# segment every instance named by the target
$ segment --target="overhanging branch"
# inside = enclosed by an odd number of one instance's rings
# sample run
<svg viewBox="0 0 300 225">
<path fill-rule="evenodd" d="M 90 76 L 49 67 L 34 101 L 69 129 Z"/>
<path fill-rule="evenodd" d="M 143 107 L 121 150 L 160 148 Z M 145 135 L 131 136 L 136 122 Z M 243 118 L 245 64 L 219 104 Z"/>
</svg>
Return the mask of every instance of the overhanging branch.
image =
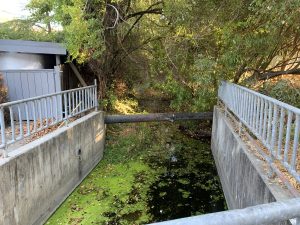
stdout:
<svg viewBox="0 0 300 225">
<path fill-rule="evenodd" d="M 283 71 L 272 71 L 261 74 L 258 78 L 260 80 L 264 80 L 272 78 L 283 75 L 291 74 L 296 75 L 300 75 L 300 69 L 298 68 L 296 69 L 289 70 Z"/>
</svg>

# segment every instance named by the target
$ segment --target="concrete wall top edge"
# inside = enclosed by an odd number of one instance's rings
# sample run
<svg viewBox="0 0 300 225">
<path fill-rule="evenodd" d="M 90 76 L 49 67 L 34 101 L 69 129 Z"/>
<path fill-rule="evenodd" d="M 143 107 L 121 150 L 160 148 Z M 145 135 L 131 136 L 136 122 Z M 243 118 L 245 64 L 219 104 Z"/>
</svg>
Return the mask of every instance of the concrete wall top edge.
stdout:
<svg viewBox="0 0 300 225">
<path fill-rule="evenodd" d="M 22 146 L 8 153 L 8 157 L 6 158 L 0 158 L 0 167 L 5 164 L 23 154 L 28 152 L 53 138 L 58 136 L 64 132 L 65 132 L 84 121 L 88 120 L 93 117 L 94 117 L 99 114 L 104 114 L 104 112 L 102 111 L 98 111 L 96 112 L 94 111 L 68 124 L 68 126 L 64 126 L 50 133 L 45 135 L 40 138 Z"/>
<path fill-rule="evenodd" d="M 225 122 L 227 129 L 229 129 L 232 134 L 237 141 L 238 142 L 238 146 L 237 147 L 241 149 L 243 151 L 250 161 L 255 169 L 259 174 L 262 179 L 270 191 L 274 196 L 277 200 L 283 200 L 287 199 L 292 198 L 294 197 L 287 188 L 284 188 L 277 183 L 277 182 L 272 180 L 268 178 L 266 171 L 264 169 L 266 166 L 266 162 L 263 161 L 253 154 L 252 150 L 250 150 L 248 146 L 234 130 L 232 126 L 232 124 L 225 115 L 221 112 L 219 107 L 215 106 L 214 111 L 214 116 L 219 117 L 221 117 Z M 213 145 L 213 140 L 212 143 Z"/>
</svg>

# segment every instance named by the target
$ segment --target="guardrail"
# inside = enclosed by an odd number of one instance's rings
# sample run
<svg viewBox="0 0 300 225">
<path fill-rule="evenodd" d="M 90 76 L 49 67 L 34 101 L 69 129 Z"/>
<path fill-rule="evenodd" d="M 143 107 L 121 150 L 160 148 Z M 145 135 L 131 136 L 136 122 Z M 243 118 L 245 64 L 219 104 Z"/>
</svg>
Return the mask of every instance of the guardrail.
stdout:
<svg viewBox="0 0 300 225">
<path fill-rule="evenodd" d="M 271 174 L 278 173 L 279 170 L 274 169 L 274 159 L 277 159 L 280 164 L 300 183 L 300 178 L 299 174 L 300 166 L 298 157 L 300 157 L 299 152 L 300 115 L 300 109 L 259 93 L 238 85 L 226 82 L 222 82 L 219 88 L 218 97 L 225 105 L 249 130 L 252 133 L 259 139 L 267 150 L 269 154 L 266 160 L 270 165 L 271 170 Z"/>
<path fill-rule="evenodd" d="M 300 225 L 300 198 L 295 198 L 280 202 L 276 202 L 249 207 L 243 209 L 239 209 L 196 216 L 163 222 L 158 223 L 154 223 L 151 225 L 250 225 L 273 224 L 279 224 L 279 222 L 284 222 L 292 219 L 296 219 L 292 224 L 296 225 Z"/>
<path fill-rule="evenodd" d="M 4 149 L 4 156 L 7 156 L 7 146 L 23 139 L 31 135 L 64 121 L 68 121 L 70 118 L 92 109 L 97 110 L 98 106 L 97 95 L 97 86 L 96 81 L 94 85 L 50 94 L 16 101 L 0 104 L 0 127 L 1 137 L 0 148 Z"/>
</svg>

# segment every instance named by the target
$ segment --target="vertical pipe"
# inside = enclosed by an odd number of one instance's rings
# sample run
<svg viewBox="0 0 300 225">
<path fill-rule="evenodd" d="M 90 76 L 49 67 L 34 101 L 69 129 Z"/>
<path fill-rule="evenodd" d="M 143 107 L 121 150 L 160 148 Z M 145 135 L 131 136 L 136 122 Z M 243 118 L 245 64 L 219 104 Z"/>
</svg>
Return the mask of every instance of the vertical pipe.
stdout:
<svg viewBox="0 0 300 225">
<path fill-rule="evenodd" d="M 300 115 L 297 114 L 296 116 L 295 125 L 294 137 L 293 146 L 293 152 L 292 156 L 291 165 L 292 169 L 295 169 L 296 167 L 297 157 L 299 141 L 300 124 Z"/>
<path fill-rule="evenodd" d="M 89 88 L 89 108 L 92 108 L 92 97 L 93 95 L 92 94 L 93 88 Z"/>
<path fill-rule="evenodd" d="M 234 90 L 233 95 L 234 93 L 234 107 L 233 105 L 234 109 L 235 114 L 237 114 L 238 116 L 237 103 L 237 90 L 234 86 L 233 92 Z"/>
<path fill-rule="evenodd" d="M 262 137 L 263 133 L 263 125 L 264 109 L 265 105 L 263 104 L 265 104 L 263 99 L 261 97 L 261 102 L 260 113 L 259 126 L 259 130 L 258 132 L 260 137 Z"/>
<path fill-rule="evenodd" d="M 273 124 L 272 128 L 271 141 L 271 145 L 270 143 L 271 148 L 271 152 L 273 156 L 274 156 L 276 152 L 275 151 L 275 147 L 277 132 L 277 127 L 278 123 L 277 125 L 278 115 L 278 107 L 275 103 L 274 105 L 273 118 L 272 122 Z"/>
<path fill-rule="evenodd" d="M 257 115 L 257 111 L 258 105 L 257 101 L 258 101 L 257 97 L 254 95 L 253 94 L 254 99 L 254 103 L 253 101 L 254 107 L 253 111 L 252 126 L 254 131 L 256 134 L 256 123 L 257 117 L 256 119 Z"/>
<path fill-rule="evenodd" d="M 45 101 L 44 102 L 45 115 L 43 116 L 45 116 L 45 120 L 46 124 L 45 127 L 48 127 L 48 109 L 47 102 L 47 98 L 44 98 Z"/>
<path fill-rule="evenodd" d="M 25 106 L 26 119 L 27 125 L 27 134 L 29 137 L 30 133 L 30 120 L 29 115 L 28 104 L 26 101 Z"/>
<path fill-rule="evenodd" d="M 266 100 L 265 103 L 264 113 L 263 128 L 263 132 L 262 139 L 265 143 L 266 137 L 267 129 L 266 125 L 267 126 L 268 113 L 268 109 L 270 106 L 268 102 Z"/>
<path fill-rule="evenodd" d="M 236 91 L 236 98 L 235 102 L 236 102 L 235 106 L 237 115 L 239 115 L 239 96 L 238 89 L 237 87 L 235 93 Z"/>
<path fill-rule="evenodd" d="M 281 107 L 280 115 L 279 128 L 278 144 L 277 147 L 277 156 L 280 157 L 282 153 L 282 149 L 283 133 L 284 123 L 285 111 L 283 107 Z"/>
<path fill-rule="evenodd" d="M 34 132 L 38 131 L 37 130 L 37 124 L 36 113 L 36 109 L 35 104 L 36 106 L 36 101 L 33 101 L 32 108 L 34 123 Z"/>
<path fill-rule="evenodd" d="M 237 110 L 239 117 L 241 117 L 240 104 L 241 104 L 240 95 L 240 91 L 241 90 L 237 89 Z"/>
<path fill-rule="evenodd" d="M 245 122 L 246 118 L 246 92 L 244 90 L 240 90 L 242 91 L 242 100 L 243 98 L 242 106 L 241 110 L 243 115 L 242 118 Z"/>
<path fill-rule="evenodd" d="M 42 113 L 41 100 L 38 100 L 38 104 L 39 114 L 40 125 L 40 129 L 44 128 L 43 127 L 43 122 Z"/>
<path fill-rule="evenodd" d="M 50 126 L 54 124 L 54 117 L 53 102 L 53 96 L 49 97 L 49 122 Z"/>
<path fill-rule="evenodd" d="M 250 109 L 249 104 L 249 96 L 248 92 L 245 92 L 245 108 L 246 112 L 245 119 L 246 124 L 249 125 L 248 121 L 249 115 L 249 107 Z"/>
<path fill-rule="evenodd" d="M 4 108 L 2 107 L 1 106 L 0 113 L 0 118 L 1 134 L 2 144 L 4 147 L 4 157 L 7 157 L 6 144 L 7 144 L 6 141 L 5 126 L 4 112 Z"/>
<path fill-rule="evenodd" d="M 64 110 L 63 103 L 63 94 L 60 94 L 56 96 L 57 108 L 57 110 L 60 109 L 60 116 L 58 116 L 57 117 L 59 121 L 63 121 L 63 114 Z M 60 117 L 60 120 L 59 118 Z"/>
<path fill-rule="evenodd" d="M 274 150 L 275 146 L 276 138 L 277 122 L 278 112 L 278 108 L 276 104 L 274 104 L 273 120 L 272 121 L 273 125 L 272 127 L 271 142 L 269 151 L 270 151 L 269 174 L 267 175 L 271 178 L 275 175 L 274 171 L 271 165 L 274 161 L 275 149 Z"/>
<path fill-rule="evenodd" d="M 242 90 L 239 90 L 240 94 L 240 108 L 239 106 L 240 110 L 239 108 L 240 111 L 241 119 L 245 118 L 244 117 L 244 109 L 243 111 L 244 98 Z"/>
<path fill-rule="evenodd" d="M 247 113 L 246 122 L 249 127 L 249 123 L 250 111 L 250 107 L 251 109 L 250 104 L 250 95 L 247 91 L 246 94 L 247 92 L 247 98 L 246 103 Z"/>
<path fill-rule="evenodd" d="M 258 116 L 259 105 L 260 107 L 259 100 L 259 99 L 256 95 L 255 97 L 255 107 L 254 112 L 253 125 L 254 131 L 257 135 L 257 125 L 259 114 Z"/>
<path fill-rule="evenodd" d="M 250 94 L 250 113 L 249 120 L 249 124 L 253 131 L 253 126 L 254 110 L 254 105 L 255 107 L 254 101 L 254 97 L 255 99 L 254 95 Z"/>
<path fill-rule="evenodd" d="M 12 139 L 13 142 L 15 139 L 15 130 L 14 121 L 14 117 L 13 113 L 12 106 L 9 106 L 10 119 L 11 125 Z"/>
<path fill-rule="evenodd" d="M 72 91 L 72 115 L 74 115 L 75 111 L 74 111 L 76 106 L 75 102 L 75 98 L 74 91 Z"/>
<path fill-rule="evenodd" d="M 89 103 L 88 105 L 89 101 L 89 89 L 86 89 L 86 108 L 89 109 Z"/>
<path fill-rule="evenodd" d="M 81 99 L 82 111 L 86 110 L 85 109 L 85 94 L 84 96 L 85 91 L 83 89 L 82 92 Z"/>
<path fill-rule="evenodd" d="M 87 108 L 90 109 L 90 88 L 88 88 L 87 91 Z"/>
<path fill-rule="evenodd" d="M 21 140 L 23 136 L 23 126 L 21 114 L 20 106 L 18 105 L 17 104 L 18 112 L 19 122 L 19 126 L 20 130 L 19 128 L 20 134 L 19 136 Z"/>
<path fill-rule="evenodd" d="M 71 117 L 72 110 L 71 99 L 71 93 L 70 92 L 66 93 L 68 94 L 68 103 L 69 115 L 68 113 L 69 116 L 67 117 Z"/>
<path fill-rule="evenodd" d="M 257 107 L 256 116 L 257 114 L 256 119 L 256 126 L 255 124 L 256 129 L 256 133 L 259 134 L 259 127 L 260 117 L 261 103 L 262 100 L 259 96 L 257 99 L 257 105 L 258 103 Z"/>
<path fill-rule="evenodd" d="M 97 81 L 95 78 L 94 83 L 95 87 L 94 90 L 94 101 L 95 111 L 98 111 L 98 107 L 97 94 Z"/>
<path fill-rule="evenodd" d="M 235 87 L 232 87 L 231 90 L 231 94 L 232 104 L 230 108 L 231 111 L 235 114 L 236 114 L 236 110 L 235 105 L 236 107 L 236 102 L 235 97 L 236 99 L 235 92 Z"/>
<path fill-rule="evenodd" d="M 248 93 L 249 97 L 248 101 L 249 107 L 248 112 L 249 112 L 247 121 L 249 126 L 251 127 L 251 117 L 253 116 L 252 111 L 252 106 L 253 108 L 252 101 L 252 97 L 251 93 Z"/>
<path fill-rule="evenodd" d="M 287 162 L 288 160 L 288 155 L 290 144 L 291 128 L 292 119 L 293 113 L 290 111 L 288 111 L 288 120 L 287 124 L 286 139 L 284 153 L 284 162 Z"/>
<path fill-rule="evenodd" d="M 59 106 L 59 96 L 61 95 L 56 95 L 54 96 L 53 96 L 55 100 L 55 106 L 54 104 L 55 108 L 55 123 L 59 122 L 59 112 L 58 114 Z"/>
<path fill-rule="evenodd" d="M 85 109 L 85 91 L 83 88 L 82 93 L 82 111 L 86 110 Z"/>
<path fill-rule="evenodd" d="M 81 109 L 82 107 L 81 112 L 84 111 L 85 107 L 84 102 L 84 90 L 81 90 L 81 107 L 82 105 Z"/>
<path fill-rule="evenodd" d="M 95 92 L 94 99 L 95 97 L 94 103 L 95 101 L 94 105 L 95 103 L 95 111 L 98 111 L 98 106 L 99 108 L 98 104 L 97 91 L 97 87 L 95 87 Z"/>
<path fill-rule="evenodd" d="M 67 95 L 66 97 L 67 93 L 65 93 L 63 94 L 64 100 L 64 113 L 65 111 L 64 119 L 67 119 L 68 117 L 68 110 L 67 99 Z"/>
<path fill-rule="evenodd" d="M 85 110 L 86 110 L 88 105 L 87 104 L 87 89 L 84 89 L 84 100 Z"/>
<path fill-rule="evenodd" d="M 75 108 L 76 107 L 75 113 L 78 113 L 78 91 L 76 91 L 75 94 L 75 106 L 76 104 Z"/>
<path fill-rule="evenodd" d="M 272 107 L 273 103 L 269 102 L 269 106 L 268 119 L 267 134 L 266 141 L 266 145 L 269 145 L 270 143 L 271 134 L 272 120 Z"/>
<path fill-rule="evenodd" d="M 79 108 L 79 112 L 83 111 L 82 110 L 82 90 L 79 90 L 78 95 L 79 93 L 79 105 L 80 103 Z"/>
</svg>

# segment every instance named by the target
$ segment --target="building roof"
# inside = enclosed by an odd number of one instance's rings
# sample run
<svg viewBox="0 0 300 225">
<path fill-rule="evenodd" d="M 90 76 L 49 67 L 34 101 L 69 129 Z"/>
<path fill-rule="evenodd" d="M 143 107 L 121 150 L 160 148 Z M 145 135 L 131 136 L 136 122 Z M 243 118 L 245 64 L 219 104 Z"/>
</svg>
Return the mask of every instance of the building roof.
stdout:
<svg viewBox="0 0 300 225">
<path fill-rule="evenodd" d="M 0 38 L 0 52 L 13 52 L 26 53 L 47 54 L 62 55 L 66 55 L 66 48 L 64 48 L 61 44 L 57 43 L 47 42 L 29 41 L 19 40 L 1 40 Z"/>
</svg>

